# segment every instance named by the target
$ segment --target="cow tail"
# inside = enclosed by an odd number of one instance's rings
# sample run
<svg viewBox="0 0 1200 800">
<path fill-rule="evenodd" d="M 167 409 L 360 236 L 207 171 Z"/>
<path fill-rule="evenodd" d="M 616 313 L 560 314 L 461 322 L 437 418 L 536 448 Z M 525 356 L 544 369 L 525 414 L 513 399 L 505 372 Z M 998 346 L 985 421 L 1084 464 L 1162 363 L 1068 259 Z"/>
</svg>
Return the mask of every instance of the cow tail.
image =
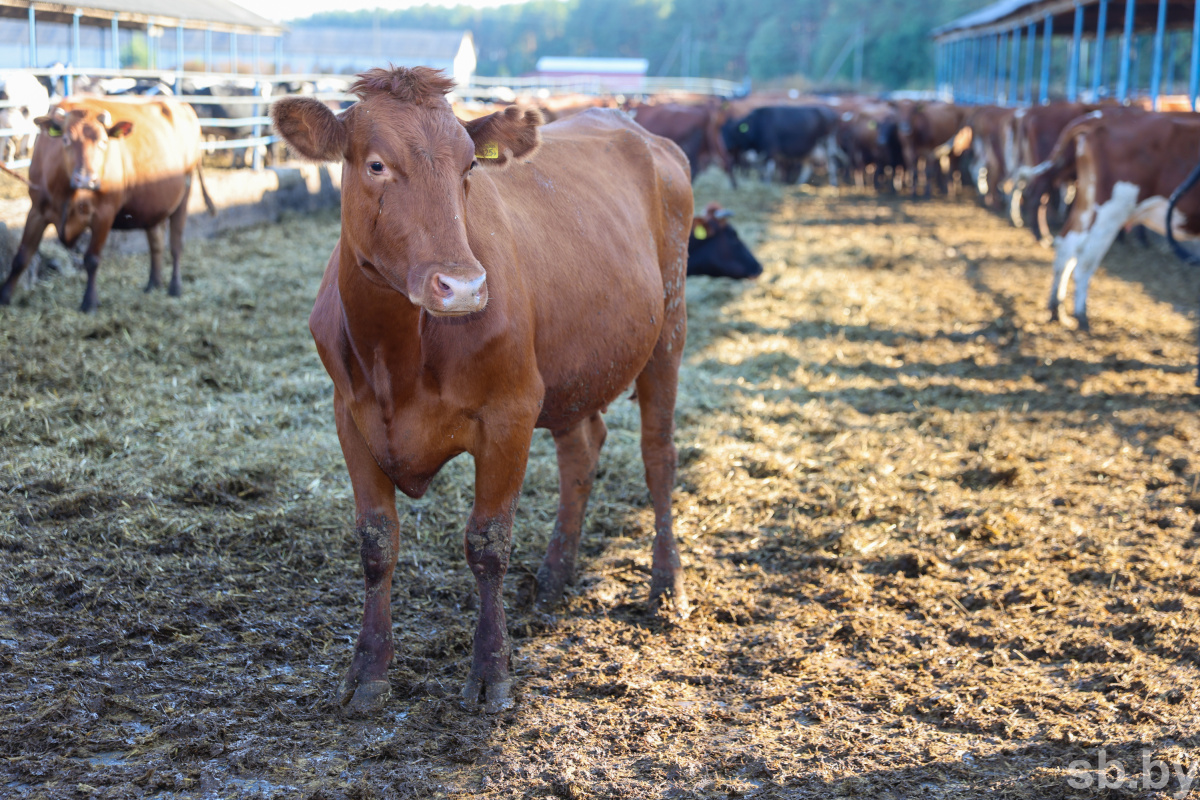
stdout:
<svg viewBox="0 0 1200 800">
<path fill-rule="evenodd" d="M 1063 173 L 1074 167 L 1075 157 L 1075 135 L 1061 137 L 1047 160 L 1033 167 L 1020 169 L 1014 179 L 1014 188 L 1021 189 L 1024 221 L 1036 240 L 1041 241 L 1049 232 L 1041 230 L 1039 211 L 1043 198 L 1049 193 Z"/>
<path fill-rule="evenodd" d="M 1200 179 L 1200 164 L 1199 162 L 1186 179 L 1170 196 L 1166 216 L 1165 226 L 1167 239 L 1172 249 L 1178 257 L 1186 263 L 1193 265 L 1200 265 L 1200 256 L 1186 249 L 1175 239 L 1171 221 L 1176 206 L 1181 197 L 1189 191 Z"/>
<path fill-rule="evenodd" d="M 200 164 L 197 162 L 196 171 L 204 201 L 210 216 L 215 216 L 217 212 L 216 207 L 207 189 Z"/>
</svg>

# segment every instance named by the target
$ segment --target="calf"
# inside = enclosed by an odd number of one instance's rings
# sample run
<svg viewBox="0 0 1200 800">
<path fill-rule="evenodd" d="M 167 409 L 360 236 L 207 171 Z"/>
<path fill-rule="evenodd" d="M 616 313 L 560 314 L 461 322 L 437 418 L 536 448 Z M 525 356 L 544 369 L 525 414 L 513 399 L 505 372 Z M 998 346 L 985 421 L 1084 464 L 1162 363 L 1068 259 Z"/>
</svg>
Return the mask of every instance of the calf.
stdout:
<svg viewBox="0 0 1200 800">
<path fill-rule="evenodd" d="M 535 427 L 550 429 L 557 449 L 561 493 L 554 531 L 537 579 L 537 604 L 553 606 L 573 579 L 583 517 L 606 432 L 601 412 L 633 382 L 640 408 L 642 454 L 656 521 L 649 596 L 652 606 L 687 614 L 683 574 L 672 528 L 671 495 L 676 466 L 673 426 L 677 379 L 686 333 L 685 277 L 692 198 L 686 157 L 673 142 L 648 133 L 621 111 L 591 109 L 539 129 L 540 112 L 513 107 L 466 123 L 455 118 L 445 97 L 455 84 L 437 69 L 370 69 L 351 87 L 362 101 L 338 115 L 313 98 L 283 98 L 272 108 L 277 129 L 293 150 L 312 160 L 343 162 L 342 227 L 309 321 L 319 355 L 333 382 L 337 431 L 353 487 L 366 588 L 362 630 L 339 694 L 353 712 L 378 709 L 390 691 L 386 670 L 392 659 L 391 582 L 400 542 L 395 490 L 420 498 L 445 462 L 465 452 L 475 459 L 475 497 L 465 534 L 466 560 L 476 579 L 481 611 L 463 699 L 492 713 L 511 705 L 510 645 L 502 596 L 515 512 Z"/>
<path fill-rule="evenodd" d="M 704 216 L 694 218 L 688 245 L 687 275 L 722 277 L 741 279 L 757 278 L 762 272 L 762 266 L 740 239 L 735 229 L 727 221 L 733 214 L 715 203 L 710 203 Z"/>
<path fill-rule="evenodd" d="M 199 123 L 190 106 L 169 100 L 139 101 L 80 97 L 63 99 L 48 116 L 38 118 L 39 131 L 29 172 L 31 207 L 7 280 L 0 289 L 0 306 L 9 303 L 17 282 L 40 243 L 47 225 L 54 225 L 63 244 L 72 249 L 86 230 L 92 230 L 84 261 L 88 281 L 80 310 L 91 313 L 97 306 L 96 276 L 102 249 L 112 229 L 145 229 L 149 240 L 151 264 L 146 292 L 161 285 L 162 237 L 160 223 L 170 219 L 170 246 L 173 268 L 168 293 L 175 297 L 181 293 L 180 258 L 193 170 L 199 174 Z M 201 185 L 210 213 L 215 210 L 201 180 Z"/>
</svg>

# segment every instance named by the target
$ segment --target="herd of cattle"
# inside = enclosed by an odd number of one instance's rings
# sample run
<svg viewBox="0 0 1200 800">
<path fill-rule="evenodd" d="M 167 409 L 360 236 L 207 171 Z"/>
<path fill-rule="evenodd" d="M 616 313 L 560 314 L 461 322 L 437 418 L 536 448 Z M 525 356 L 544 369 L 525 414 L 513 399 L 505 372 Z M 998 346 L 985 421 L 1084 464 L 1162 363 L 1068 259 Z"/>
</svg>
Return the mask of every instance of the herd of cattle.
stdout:
<svg viewBox="0 0 1200 800">
<path fill-rule="evenodd" d="M 1056 311 L 1069 272 L 1078 269 L 1082 286 L 1119 230 L 1134 223 L 1193 239 L 1200 230 L 1200 204 L 1185 194 L 1172 222 L 1173 195 L 1200 154 L 1200 124 L 1193 115 L 1061 104 L 1022 110 L 961 107 L 942 103 L 845 100 L 824 103 L 743 101 L 647 102 L 623 111 L 547 103 L 548 107 L 456 108 L 446 99 L 454 83 L 438 71 L 422 67 L 369 70 L 350 88 L 360 100 L 345 110 L 312 96 L 292 95 L 272 104 L 275 131 L 303 159 L 342 163 L 341 235 L 330 256 L 309 322 L 319 355 L 332 380 L 336 430 L 352 483 L 366 589 L 360 634 L 338 698 L 354 712 L 377 711 L 389 695 L 388 669 L 393 656 L 390 587 L 400 545 L 395 490 L 418 499 L 445 463 L 465 451 L 475 460 L 474 504 L 465 531 L 465 557 L 477 582 L 480 612 L 464 700 L 491 713 L 512 705 L 511 645 L 502 598 L 514 516 L 535 427 L 552 431 L 558 458 L 561 494 L 554 531 L 537 578 L 536 606 L 551 610 L 574 578 L 583 518 L 606 433 L 602 412 L 632 385 L 641 416 L 641 450 L 655 517 L 649 602 L 657 612 L 686 617 L 690 605 L 672 523 L 671 496 L 677 462 L 673 432 L 678 373 L 686 336 L 685 276 L 696 272 L 754 277 L 762 269 L 730 225 L 728 212 L 713 204 L 697 217 L 688 177 L 716 162 L 734 179 L 744 164 L 791 181 L 823 168 L 830 181 L 931 193 L 961 183 L 979 185 L 985 201 L 1042 232 L 1049 216 L 1064 215 L 1051 302 Z M 150 290 L 160 283 L 161 223 L 170 220 L 173 295 L 180 291 L 179 259 L 192 175 L 200 176 L 201 122 L 189 104 L 161 96 L 126 98 L 76 96 L 61 100 L 30 121 L 37 127 L 28 181 L 33 205 L 0 302 L 7 304 L 22 270 L 50 224 L 70 247 L 90 228 L 84 311 L 96 308 L 95 274 L 104 241 L 112 228 L 146 229 L 151 253 Z"/>
</svg>

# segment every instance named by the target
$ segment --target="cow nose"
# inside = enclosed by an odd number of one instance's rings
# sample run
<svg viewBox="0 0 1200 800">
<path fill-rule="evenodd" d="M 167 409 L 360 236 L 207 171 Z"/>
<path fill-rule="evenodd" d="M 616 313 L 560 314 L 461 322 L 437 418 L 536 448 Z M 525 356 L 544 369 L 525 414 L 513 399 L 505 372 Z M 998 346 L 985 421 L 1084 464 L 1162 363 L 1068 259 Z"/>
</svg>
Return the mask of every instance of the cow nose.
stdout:
<svg viewBox="0 0 1200 800">
<path fill-rule="evenodd" d="M 97 188 L 99 183 L 98 179 L 93 175 L 82 172 L 77 172 L 72 175 L 71 184 L 71 188 L 76 189 L 87 189 L 91 190 Z"/>
<path fill-rule="evenodd" d="M 487 301 L 486 284 L 486 273 L 471 279 L 464 279 L 436 271 L 430 278 L 430 295 L 434 302 L 435 310 L 449 314 L 465 314 L 480 310 L 485 306 Z"/>
</svg>

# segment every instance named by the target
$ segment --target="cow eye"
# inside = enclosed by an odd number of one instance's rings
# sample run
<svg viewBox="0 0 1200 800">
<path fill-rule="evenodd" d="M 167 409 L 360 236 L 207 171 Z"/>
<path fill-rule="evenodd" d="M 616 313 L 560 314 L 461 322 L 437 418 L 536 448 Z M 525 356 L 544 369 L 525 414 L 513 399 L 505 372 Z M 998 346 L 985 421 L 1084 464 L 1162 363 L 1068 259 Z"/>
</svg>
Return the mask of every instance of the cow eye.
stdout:
<svg viewBox="0 0 1200 800">
<path fill-rule="evenodd" d="M 474 160 L 471 162 L 468 172 L 472 171 L 478 164 L 478 160 Z"/>
<path fill-rule="evenodd" d="M 378 161 L 373 161 L 368 164 L 369 171 L 375 175 L 382 175 L 384 171 L 384 166 L 382 162 Z"/>
</svg>

